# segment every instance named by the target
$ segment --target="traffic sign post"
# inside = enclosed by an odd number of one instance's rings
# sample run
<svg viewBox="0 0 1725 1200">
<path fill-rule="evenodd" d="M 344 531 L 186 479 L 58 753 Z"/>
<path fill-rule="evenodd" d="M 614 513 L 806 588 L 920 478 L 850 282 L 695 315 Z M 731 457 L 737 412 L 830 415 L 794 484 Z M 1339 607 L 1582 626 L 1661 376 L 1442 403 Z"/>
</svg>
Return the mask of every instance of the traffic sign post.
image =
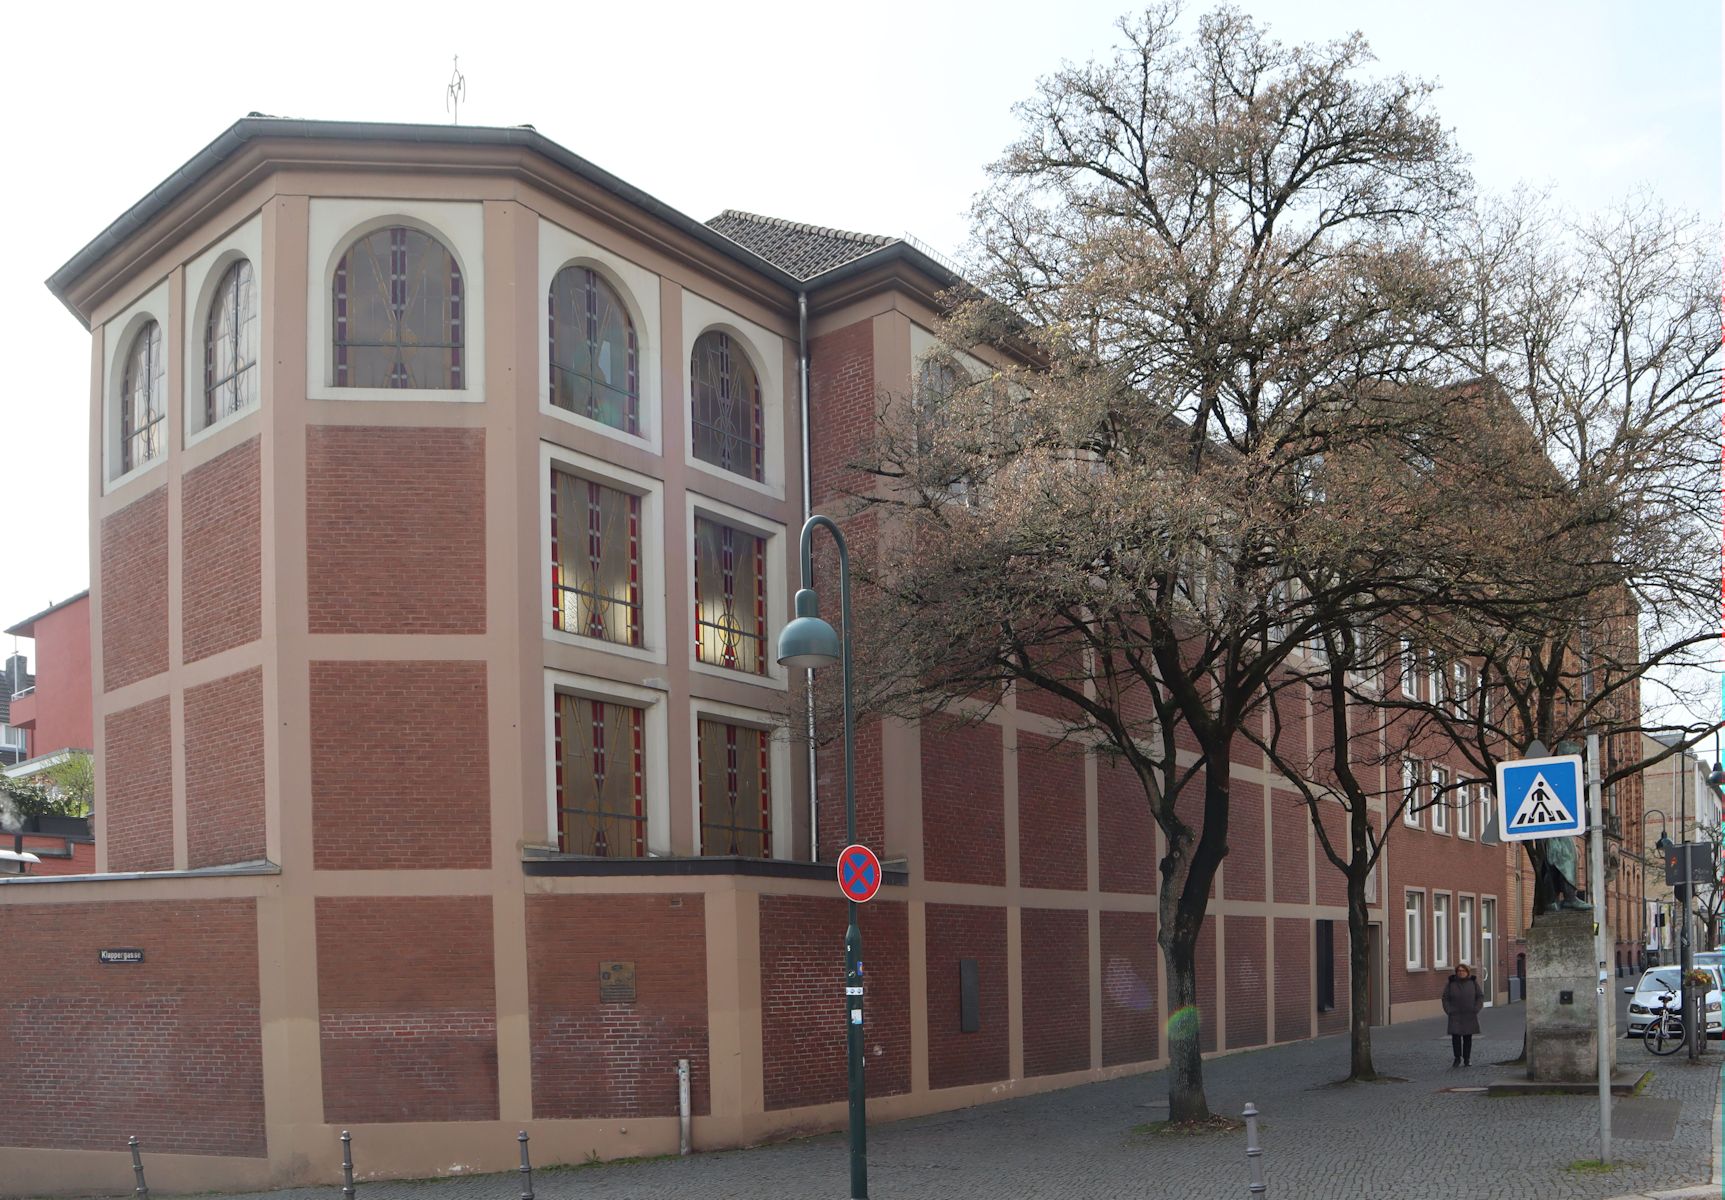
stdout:
<svg viewBox="0 0 1725 1200">
<path fill-rule="evenodd" d="M 1520 841 L 1579 836 L 1585 831 L 1582 798 L 1582 761 L 1579 756 L 1568 755 L 1501 762 L 1497 765 L 1498 835 L 1503 841 Z"/>
</svg>

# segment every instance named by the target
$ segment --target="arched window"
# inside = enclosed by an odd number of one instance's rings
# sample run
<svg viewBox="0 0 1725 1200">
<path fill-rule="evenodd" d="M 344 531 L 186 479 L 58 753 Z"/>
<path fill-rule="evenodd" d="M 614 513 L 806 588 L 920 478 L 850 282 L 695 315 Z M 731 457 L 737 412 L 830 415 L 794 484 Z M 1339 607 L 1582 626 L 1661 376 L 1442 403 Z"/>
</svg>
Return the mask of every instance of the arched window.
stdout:
<svg viewBox="0 0 1725 1200">
<path fill-rule="evenodd" d="M 764 477 L 764 421 L 760 385 L 752 363 L 723 331 L 707 331 L 695 341 L 691 364 L 693 453 L 697 459 L 760 482 Z"/>
<path fill-rule="evenodd" d="M 592 269 L 571 265 L 560 270 L 553 282 L 549 297 L 549 371 L 552 404 L 631 434 L 640 433 L 638 344 L 633 320 L 614 289 Z"/>
<path fill-rule="evenodd" d="M 165 362 L 160 325 L 152 319 L 135 335 L 125 360 L 120 399 L 120 454 L 122 475 L 165 453 Z"/>
<path fill-rule="evenodd" d="M 253 271 L 250 262 L 242 258 L 231 265 L 222 278 L 208 310 L 205 335 L 204 390 L 205 395 L 203 424 L 206 428 L 226 416 L 254 406 L 258 396 L 258 352 L 257 311 Z"/>
<path fill-rule="evenodd" d="M 465 386 L 463 348 L 465 295 L 460 269 L 452 254 L 436 238 L 413 228 L 392 225 L 357 238 L 338 261 L 334 277 L 334 386 L 376 388 L 461 389 Z"/>
</svg>

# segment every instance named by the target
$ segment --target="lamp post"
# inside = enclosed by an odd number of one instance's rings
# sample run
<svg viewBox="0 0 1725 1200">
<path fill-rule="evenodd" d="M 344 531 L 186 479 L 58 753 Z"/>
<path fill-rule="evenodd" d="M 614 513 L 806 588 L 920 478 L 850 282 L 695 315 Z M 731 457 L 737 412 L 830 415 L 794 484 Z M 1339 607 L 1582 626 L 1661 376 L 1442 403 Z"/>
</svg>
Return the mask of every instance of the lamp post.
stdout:
<svg viewBox="0 0 1725 1200">
<path fill-rule="evenodd" d="M 817 513 L 807 519 L 800 534 L 800 587 L 794 599 L 795 617 L 778 636 L 778 660 L 783 666 L 811 670 L 842 662 L 844 779 L 847 845 L 857 842 L 855 791 L 851 592 L 847 546 L 841 530 L 831 518 Z M 862 951 L 856 900 L 849 900 L 845 953 L 851 1200 L 867 1200 L 866 1119 L 862 1015 Z M 813 587 L 812 537 L 817 526 L 829 530 L 838 552 L 842 639 L 818 613 L 818 599 Z"/>
<path fill-rule="evenodd" d="M 1645 824 L 1648 816 L 1659 815 L 1661 822 L 1661 835 L 1653 845 L 1662 855 L 1669 840 L 1667 835 L 1668 819 L 1662 809 L 1644 807 L 1642 811 L 1637 851 L 1637 861 L 1641 864 L 1640 877 L 1641 888 L 1640 901 L 1640 958 L 1645 965 L 1647 954 L 1647 938 L 1649 931 L 1647 924 L 1645 876 L 1646 872 L 1645 852 L 1647 847 L 1645 839 Z"/>
</svg>

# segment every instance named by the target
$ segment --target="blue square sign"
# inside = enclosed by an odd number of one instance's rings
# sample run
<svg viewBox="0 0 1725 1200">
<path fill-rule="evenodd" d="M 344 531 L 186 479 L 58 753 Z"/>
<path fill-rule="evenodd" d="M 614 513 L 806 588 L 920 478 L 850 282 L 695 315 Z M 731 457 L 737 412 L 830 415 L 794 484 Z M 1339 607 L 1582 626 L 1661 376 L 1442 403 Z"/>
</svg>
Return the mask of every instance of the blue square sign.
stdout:
<svg viewBox="0 0 1725 1200">
<path fill-rule="evenodd" d="M 1500 834 L 1505 842 L 1580 835 L 1585 829 L 1583 794 L 1583 766 L 1580 756 L 1571 755 L 1500 762 L 1497 767 L 1497 787 Z"/>
</svg>

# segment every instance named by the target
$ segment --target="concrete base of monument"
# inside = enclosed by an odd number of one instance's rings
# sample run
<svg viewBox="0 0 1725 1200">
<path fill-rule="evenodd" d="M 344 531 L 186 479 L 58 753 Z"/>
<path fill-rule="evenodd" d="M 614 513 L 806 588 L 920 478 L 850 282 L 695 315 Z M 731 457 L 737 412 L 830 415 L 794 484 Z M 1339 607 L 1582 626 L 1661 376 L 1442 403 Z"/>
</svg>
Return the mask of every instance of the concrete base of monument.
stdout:
<svg viewBox="0 0 1725 1200">
<path fill-rule="evenodd" d="M 1600 966 L 1595 953 L 1594 911 L 1549 911 L 1536 918 L 1527 934 L 1528 956 L 1526 1015 L 1528 1080 L 1537 1086 L 1572 1083 L 1596 1087 L 1598 1074 L 1597 1011 Z M 1607 1038 L 1608 1066 L 1616 1069 L 1616 1037 Z M 1608 1008 L 1608 1029 L 1615 1033 L 1614 1011 Z M 1606 943 L 1611 945 L 1611 933 L 1606 931 Z"/>
<path fill-rule="evenodd" d="M 1597 1093 L 1597 1079 L 1582 1081 L 1544 1081 L 1531 1079 L 1496 1080 L 1485 1088 L 1487 1095 L 1495 1097 L 1560 1094 L 1592 1095 Z M 1614 1071 L 1610 1085 L 1611 1094 L 1615 1096 L 1632 1095 L 1651 1074 L 1650 1070 L 1619 1068 Z"/>
</svg>

